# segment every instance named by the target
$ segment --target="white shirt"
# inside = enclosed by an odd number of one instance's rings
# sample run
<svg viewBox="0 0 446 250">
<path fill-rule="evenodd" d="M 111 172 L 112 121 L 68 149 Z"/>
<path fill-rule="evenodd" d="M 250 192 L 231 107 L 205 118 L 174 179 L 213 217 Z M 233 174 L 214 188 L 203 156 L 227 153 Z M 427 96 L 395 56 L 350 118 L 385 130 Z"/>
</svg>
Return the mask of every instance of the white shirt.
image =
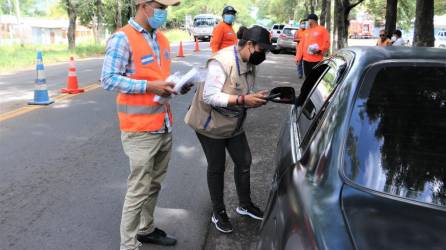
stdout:
<svg viewBox="0 0 446 250">
<path fill-rule="evenodd" d="M 205 82 L 204 81 L 203 98 L 204 102 L 212 106 L 223 107 L 227 107 L 228 105 L 230 95 L 222 92 L 223 87 L 226 80 L 226 76 L 224 70 L 220 64 L 217 61 L 213 60 L 208 63 L 208 70 Z"/>
<path fill-rule="evenodd" d="M 405 42 L 403 38 L 399 38 L 394 42 L 393 42 L 392 46 L 405 46 Z"/>
</svg>

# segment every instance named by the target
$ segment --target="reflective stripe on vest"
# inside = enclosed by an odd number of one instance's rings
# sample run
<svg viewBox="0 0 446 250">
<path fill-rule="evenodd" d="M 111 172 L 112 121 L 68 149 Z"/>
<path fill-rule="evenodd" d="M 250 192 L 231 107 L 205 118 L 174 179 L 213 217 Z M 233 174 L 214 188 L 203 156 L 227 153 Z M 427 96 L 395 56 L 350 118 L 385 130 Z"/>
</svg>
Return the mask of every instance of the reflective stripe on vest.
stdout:
<svg viewBox="0 0 446 250">
<path fill-rule="evenodd" d="M 120 93 L 117 98 L 117 108 L 120 125 L 120 130 L 128 132 L 152 132 L 161 130 L 164 126 L 166 112 L 168 113 L 171 124 L 173 123 L 172 116 L 168 105 L 161 105 L 154 101 L 155 94 L 151 93 L 137 94 L 128 94 Z M 120 30 L 126 34 L 131 50 L 131 59 L 135 67 L 135 72 L 126 76 L 132 79 L 152 81 L 159 80 L 164 81 L 170 74 L 170 48 L 167 40 L 162 33 L 157 32 L 157 40 L 160 50 L 160 56 L 161 62 L 158 62 L 153 49 L 150 47 L 143 34 L 136 30 L 130 25 L 126 25 Z"/>
<path fill-rule="evenodd" d="M 164 113 L 164 106 L 160 105 L 156 106 L 138 106 L 120 105 L 118 104 L 117 108 L 118 112 L 120 112 L 130 114 L 155 114 Z"/>
</svg>

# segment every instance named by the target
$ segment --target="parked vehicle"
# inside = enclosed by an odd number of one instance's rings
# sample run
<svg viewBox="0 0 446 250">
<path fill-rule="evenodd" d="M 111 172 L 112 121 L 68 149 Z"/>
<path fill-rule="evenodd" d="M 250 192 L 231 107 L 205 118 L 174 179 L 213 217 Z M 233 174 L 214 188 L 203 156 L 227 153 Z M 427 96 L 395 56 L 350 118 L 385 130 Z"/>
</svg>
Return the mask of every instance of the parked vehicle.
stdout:
<svg viewBox="0 0 446 250">
<path fill-rule="evenodd" d="M 257 249 L 406 249 L 444 249 L 446 245 L 446 117 L 446 50 L 434 48 L 382 47 L 351 47 L 339 51 L 333 56 L 317 65 L 303 84 L 315 84 L 302 106 L 297 108 L 293 87 L 282 87 L 272 90 L 270 94 L 281 93 L 275 102 L 292 104 L 280 135 L 276 154 L 277 168 L 273 178 L 271 190 L 260 232 Z"/>
<path fill-rule="evenodd" d="M 281 51 L 282 52 L 295 52 L 296 48 L 296 43 L 294 40 L 294 36 L 298 29 L 297 27 L 287 26 L 286 25 L 279 36 L 277 43 L 277 50 Z"/>
<path fill-rule="evenodd" d="M 192 34 L 194 38 L 194 40 L 196 39 L 204 41 L 204 40 L 209 41 L 210 41 L 214 27 L 218 24 L 219 20 L 219 17 L 214 15 L 208 14 L 201 14 L 194 17 L 193 22 Z"/>
<path fill-rule="evenodd" d="M 274 24 L 271 29 L 271 42 L 274 43 L 272 44 L 277 43 L 278 38 L 282 31 L 285 26 L 284 24 Z"/>
<path fill-rule="evenodd" d="M 435 47 L 444 48 L 446 48 L 446 31 L 438 31 L 435 37 Z"/>
<path fill-rule="evenodd" d="M 373 38 L 372 32 L 374 28 L 374 22 L 372 21 L 366 21 L 350 20 L 350 24 L 348 30 L 349 38 L 358 39 L 368 39 Z"/>
</svg>

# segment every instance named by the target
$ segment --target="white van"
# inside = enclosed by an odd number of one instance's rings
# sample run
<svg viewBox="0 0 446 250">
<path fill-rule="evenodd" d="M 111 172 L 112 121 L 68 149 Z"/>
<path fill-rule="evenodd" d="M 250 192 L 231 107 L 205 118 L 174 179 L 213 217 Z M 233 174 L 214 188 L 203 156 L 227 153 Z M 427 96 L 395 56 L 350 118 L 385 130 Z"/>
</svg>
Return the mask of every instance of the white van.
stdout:
<svg viewBox="0 0 446 250">
<path fill-rule="evenodd" d="M 438 31 L 435 37 L 435 47 L 444 48 L 446 48 L 446 30 L 442 30 L 444 31 Z"/>
<path fill-rule="evenodd" d="M 194 17 L 193 20 L 192 34 L 194 38 L 194 40 L 196 39 L 204 41 L 204 40 L 209 41 L 210 41 L 214 27 L 218 24 L 220 18 L 217 16 L 210 14 L 201 14 Z"/>
</svg>

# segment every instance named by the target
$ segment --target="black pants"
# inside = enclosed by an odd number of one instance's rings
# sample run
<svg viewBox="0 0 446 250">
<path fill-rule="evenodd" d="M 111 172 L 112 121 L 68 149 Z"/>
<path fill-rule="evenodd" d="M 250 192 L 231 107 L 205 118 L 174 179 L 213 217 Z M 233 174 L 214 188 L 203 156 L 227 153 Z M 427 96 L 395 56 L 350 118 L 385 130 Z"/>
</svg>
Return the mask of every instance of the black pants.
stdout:
<svg viewBox="0 0 446 250">
<path fill-rule="evenodd" d="M 320 62 L 313 62 L 303 61 L 303 66 L 304 70 L 305 78 L 309 78 L 308 77 L 313 67 L 317 65 Z"/>
<path fill-rule="evenodd" d="M 234 163 L 234 177 L 240 206 L 246 206 L 251 203 L 250 192 L 250 168 L 252 159 L 250 150 L 245 133 L 239 135 L 228 139 L 215 139 L 196 133 L 201 144 L 207 159 L 208 164 L 207 175 L 207 181 L 214 212 L 218 212 L 225 208 L 223 190 L 224 192 L 224 175 L 225 169 L 226 149 L 227 149 Z"/>
</svg>

